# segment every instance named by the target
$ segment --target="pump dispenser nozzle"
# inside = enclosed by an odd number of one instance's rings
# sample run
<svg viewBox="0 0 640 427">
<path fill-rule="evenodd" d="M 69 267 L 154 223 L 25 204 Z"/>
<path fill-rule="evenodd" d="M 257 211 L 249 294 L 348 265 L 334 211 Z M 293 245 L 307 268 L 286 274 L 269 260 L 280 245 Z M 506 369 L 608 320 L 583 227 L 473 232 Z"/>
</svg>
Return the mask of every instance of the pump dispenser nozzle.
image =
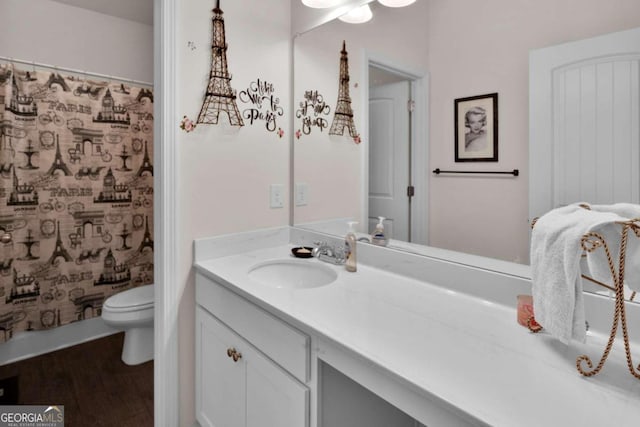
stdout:
<svg viewBox="0 0 640 427">
<path fill-rule="evenodd" d="M 383 223 L 386 218 L 381 216 L 378 216 L 379 222 L 376 226 L 371 236 L 371 242 L 376 245 L 383 246 L 387 246 L 388 240 L 385 235 L 384 229 L 384 225 Z"/>
</svg>

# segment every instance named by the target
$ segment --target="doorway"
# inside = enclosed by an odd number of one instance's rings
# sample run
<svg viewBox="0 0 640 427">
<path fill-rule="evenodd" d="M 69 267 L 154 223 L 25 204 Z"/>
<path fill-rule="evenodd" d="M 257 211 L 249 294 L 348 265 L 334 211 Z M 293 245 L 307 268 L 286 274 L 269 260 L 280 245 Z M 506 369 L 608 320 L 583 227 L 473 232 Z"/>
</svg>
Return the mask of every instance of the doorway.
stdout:
<svg viewBox="0 0 640 427">
<path fill-rule="evenodd" d="M 363 224 L 367 224 L 367 232 L 373 230 L 381 217 L 385 218 L 384 224 L 387 237 L 398 241 L 427 244 L 427 186 L 427 168 L 426 105 L 427 93 L 425 73 L 411 71 L 369 57 L 367 63 L 368 84 L 366 100 L 368 120 L 368 149 L 364 157 L 364 191 Z"/>
</svg>

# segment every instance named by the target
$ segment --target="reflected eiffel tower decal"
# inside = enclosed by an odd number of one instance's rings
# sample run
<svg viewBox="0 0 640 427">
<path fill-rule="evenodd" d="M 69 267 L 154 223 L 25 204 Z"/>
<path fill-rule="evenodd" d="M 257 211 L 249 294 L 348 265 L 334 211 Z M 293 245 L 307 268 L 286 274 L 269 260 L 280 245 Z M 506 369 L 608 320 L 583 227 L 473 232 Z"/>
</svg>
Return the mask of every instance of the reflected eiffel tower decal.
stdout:
<svg viewBox="0 0 640 427">
<path fill-rule="evenodd" d="M 46 173 L 47 175 L 54 176 L 55 171 L 60 170 L 67 176 L 73 175 L 69 168 L 64 162 L 60 151 L 59 142 L 59 135 L 56 135 L 56 152 L 53 164 Z"/>
<path fill-rule="evenodd" d="M 67 262 L 73 261 L 73 259 L 66 249 L 63 245 L 60 235 L 60 224 L 57 220 L 57 236 L 56 245 L 54 250 L 51 256 L 48 261 L 48 264 L 55 265 L 56 258 L 61 257 Z"/>
<path fill-rule="evenodd" d="M 244 124 L 236 103 L 236 91 L 230 86 L 231 76 L 228 71 L 227 56 L 226 57 L 227 47 L 225 36 L 225 28 L 223 16 L 223 12 L 220 8 L 220 1 L 216 0 L 216 6 L 213 10 L 214 13 L 213 20 L 212 63 L 210 73 L 209 82 L 202 107 L 198 117 L 196 123 L 209 124 L 218 124 L 220 112 L 224 112 L 228 115 L 229 121 L 232 126 L 244 126 Z"/>
<path fill-rule="evenodd" d="M 344 128 L 347 127 L 350 135 L 353 139 L 358 136 L 353 119 L 353 111 L 351 105 L 351 100 L 349 92 L 349 83 L 350 79 L 348 61 L 348 54 L 346 50 L 346 44 L 344 40 L 341 53 L 340 64 L 340 72 L 339 91 L 337 105 L 335 111 L 333 121 L 329 133 L 331 135 L 344 135 Z"/>
<path fill-rule="evenodd" d="M 145 148 L 143 162 L 139 169 L 137 173 L 138 178 L 139 177 L 143 176 L 144 171 L 145 172 L 149 172 L 152 177 L 153 175 L 153 166 L 150 161 L 150 159 L 148 153 L 147 145 L 147 141 L 145 141 Z"/>
<path fill-rule="evenodd" d="M 151 237 L 151 234 L 149 230 L 148 221 L 148 216 L 145 216 L 145 231 L 143 239 L 139 247 L 137 252 L 142 253 L 145 248 L 150 248 L 153 252 L 154 246 L 154 242 Z"/>
</svg>

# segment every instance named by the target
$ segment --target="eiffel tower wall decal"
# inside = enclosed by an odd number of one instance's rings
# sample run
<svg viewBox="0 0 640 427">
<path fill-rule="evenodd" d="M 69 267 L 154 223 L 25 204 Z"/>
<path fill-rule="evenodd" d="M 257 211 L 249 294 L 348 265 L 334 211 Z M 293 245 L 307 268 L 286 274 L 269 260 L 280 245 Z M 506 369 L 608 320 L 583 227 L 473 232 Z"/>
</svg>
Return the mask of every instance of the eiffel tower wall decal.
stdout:
<svg viewBox="0 0 640 427">
<path fill-rule="evenodd" d="M 344 135 L 345 127 L 356 143 L 359 143 L 359 136 L 355 128 L 353 111 L 351 105 L 351 100 L 349 90 L 349 83 L 350 79 L 349 75 L 348 56 L 346 48 L 346 42 L 343 41 L 340 60 L 339 88 L 337 104 L 335 110 L 333 119 L 329 133 L 331 135 Z"/>
<path fill-rule="evenodd" d="M 65 75 L 58 72 L 25 70 L 9 65 L 0 67 L 0 343 L 19 331 L 49 328 L 101 315 L 103 300 L 118 292 L 141 285 L 153 283 L 153 93 L 151 89 L 118 82 L 94 81 L 84 76 L 80 78 Z"/>
<path fill-rule="evenodd" d="M 220 119 L 220 113 L 224 113 L 232 126 L 244 126 L 243 120 L 238 108 L 236 99 L 238 94 L 230 85 L 232 77 L 228 70 L 227 53 L 228 48 L 225 35 L 225 25 L 223 16 L 223 12 L 220 8 L 220 1 L 216 0 L 216 6 L 213 10 L 212 27 L 212 49 L 211 66 L 208 85 L 200 112 L 196 121 L 197 124 L 218 124 Z"/>
</svg>

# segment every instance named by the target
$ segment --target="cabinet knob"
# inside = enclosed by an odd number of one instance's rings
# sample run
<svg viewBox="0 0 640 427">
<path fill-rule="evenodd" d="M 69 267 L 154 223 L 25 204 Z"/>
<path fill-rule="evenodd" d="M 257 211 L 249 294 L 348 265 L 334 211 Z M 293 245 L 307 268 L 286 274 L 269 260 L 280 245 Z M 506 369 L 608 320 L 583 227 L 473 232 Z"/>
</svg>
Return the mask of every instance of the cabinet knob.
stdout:
<svg viewBox="0 0 640 427">
<path fill-rule="evenodd" d="M 227 349 L 227 356 L 231 358 L 236 362 L 242 358 L 242 354 L 235 349 L 235 348 L 232 347 Z"/>
</svg>

